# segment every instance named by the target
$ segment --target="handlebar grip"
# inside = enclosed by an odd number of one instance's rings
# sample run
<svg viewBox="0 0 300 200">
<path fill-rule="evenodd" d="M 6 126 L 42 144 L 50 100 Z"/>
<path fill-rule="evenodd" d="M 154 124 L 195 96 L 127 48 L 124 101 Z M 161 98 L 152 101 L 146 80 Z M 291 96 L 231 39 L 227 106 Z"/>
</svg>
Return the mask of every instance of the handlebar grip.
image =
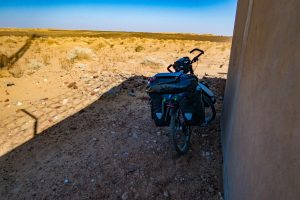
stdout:
<svg viewBox="0 0 300 200">
<path fill-rule="evenodd" d="M 189 52 L 192 53 L 195 51 L 198 51 L 202 53 L 200 54 L 204 54 L 204 51 L 198 48 L 195 48 Z"/>
</svg>

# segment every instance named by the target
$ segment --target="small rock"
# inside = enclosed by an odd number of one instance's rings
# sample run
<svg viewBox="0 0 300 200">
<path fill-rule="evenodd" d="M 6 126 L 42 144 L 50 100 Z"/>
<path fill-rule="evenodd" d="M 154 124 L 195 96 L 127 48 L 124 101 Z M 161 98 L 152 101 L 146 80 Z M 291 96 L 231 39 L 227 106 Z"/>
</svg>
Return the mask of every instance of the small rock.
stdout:
<svg viewBox="0 0 300 200">
<path fill-rule="evenodd" d="M 124 192 L 121 197 L 122 199 L 123 200 L 127 200 L 128 198 L 128 192 Z"/>
<path fill-rule="evenodd" d="M 45 82 L 49 81 L 45 78 L 45 79 L 42 80 Z"/>
<path fill-rule="evenodd" d="M 64 105 L 66 105 L 68 103 L 68 99 L 64 99 L 62 103 Z"/>
<path fill-rule="evenodd" d="M 157 135 L 160 136 L 161 134 L 160 130 L 159 132 L 158 130 Z"/>
<path fill-rule="evenodd" d="M 54 120 L 58 120 L 60 117 L 61 116 L 58 115 L 54 116 Z"/>
<path fill-rule="evenodd" d="M 121 154 L 126 157 L 130 154 L 126 151 Z"/>
<path fill-rule="evenodd" d="M 68 88 L 77 89 L 78 89 L 77 84 L 76 86 L 76 82 L 72 82 L 68 84 Z"/>
<path fill-rule="evenodd" d="M 101 89 L 97 87 L 97 88 L 92 91 L 97 92 Z"/>
<path fill-rule="evenodd" d="M 22 104 L 22 103 L 18 101 L 16 104 L 17 106 L 21 106 Z"/>
<path fill-rule="evenodd" d="M 93 78 L 95 79 L 99 77 L 98 75 L 94 75 Z"/>
<path fill-rule="evenodd" d="M 208 188 L 208 192 L 211 193 L 215 192 L 214 191 L 214 188 L 213 188 L 209 186 Z"/>
<path fill-rule="evenodd" d="M 130 165 L 128 168 L 128 173 L 132 173 L 136 171 L 137 169 L 138 171 L 138 167 L 136 166 Z"/>
<path fill-rule="evenodd" d="M 166 197 L 169 197 L 169 192 L 168 191 L 164 191 L 163 195 Z"/>
<path fill-rule="evenodd" d="M 138 139 L 138 135 L 135 133 L 134 132 L 132 136 L 134 137 L 132 138 Z"/>
<path fill-rule="evenodd" d="M 128 93 L 129 96 L 136 97 L 136 95 L 133 89 L 129 92 Z"/>
<path fill-rule="evenodd" d="M 7 87 L 14 86 L 16 85 L 13 83 L 7 83 L 6 85 Z"/>
<path fill-rule="evenodd" d="M 4 102 L 8 102 L 9 100 L 10 99 L 6 99 L 5 101 L 4 99 Z"/>
</svg>

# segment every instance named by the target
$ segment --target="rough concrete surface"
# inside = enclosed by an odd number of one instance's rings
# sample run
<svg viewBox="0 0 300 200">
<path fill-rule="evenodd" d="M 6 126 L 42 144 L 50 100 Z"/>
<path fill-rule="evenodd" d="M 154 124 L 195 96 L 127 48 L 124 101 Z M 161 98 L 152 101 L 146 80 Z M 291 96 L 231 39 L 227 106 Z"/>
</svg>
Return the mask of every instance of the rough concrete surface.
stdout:
<svg viewBox="0 0 300 200">
<path fill-rule="evenodd" d="M 300 195 L 300 95 L 300 53 L 299 49 L 300 45 L 300 1 L 296 0 L 285 1 L 281 0 L 276 1 L 266 0 L 239 0 L 238 5 L 228 77 L 226 88 L 222 122 L 222 128 L 223 134 L 222 138 L 224 158 L 224 177 L 225 199 L 239 200 L 256 199 L 262 200 L 277 199 L 299 199 Z"/>
</svg>

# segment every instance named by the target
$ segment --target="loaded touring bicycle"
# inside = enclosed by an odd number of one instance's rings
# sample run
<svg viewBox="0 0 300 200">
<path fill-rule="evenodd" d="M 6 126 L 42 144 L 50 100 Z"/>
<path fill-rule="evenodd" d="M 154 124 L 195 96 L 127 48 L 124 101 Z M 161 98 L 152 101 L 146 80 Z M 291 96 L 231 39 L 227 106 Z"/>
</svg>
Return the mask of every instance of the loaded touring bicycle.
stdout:
<svg viewBox="0 0 300 200">
<path fill-rule="evenodd" d="M 194 74 L 192 64 L 198 61 L 199 58 L 205 51 L 195 48 L 189 53 L 200 52 L 191 61 L 189 57 L 184 57 L 179 59 L 175 62 L 167 67 L 168 73 L 159 73 L 149 79 L 149 82 L 146 90 L 150 96 L 151 110 L 151 116 L 157 126 L 170 126 L 170 135 L 176 150 L 181 155 L 186 153 L 189 149 L 191 134 L 192 131 L 191 126 L 200 126 L 204 124 L 209 124 L 214 119 L 216 114 L 214 106 L 216 101 L 213 93 L 205 82 L 199 82 L 197 77 Z M 171 70 L 172 67 L 174 71 Z"/>
</svg>

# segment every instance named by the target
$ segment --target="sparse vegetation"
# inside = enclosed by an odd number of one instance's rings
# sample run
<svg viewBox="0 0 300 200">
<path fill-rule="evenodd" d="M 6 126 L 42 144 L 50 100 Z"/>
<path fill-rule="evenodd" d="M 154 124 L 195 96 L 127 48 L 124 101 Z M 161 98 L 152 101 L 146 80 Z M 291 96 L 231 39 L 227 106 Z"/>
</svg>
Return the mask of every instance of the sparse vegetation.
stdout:
<svg viewBox="0 0 300 200">
<path fill-rule="evenodd" d="M 14 66 L 14 67 L 9 69 L 9 73 L 12 74 L 13 77 L 17 78 L 21 78 L 24 74 L 24 70 L 19 66 Z"/>
<path fill-rule="evenodd" d="M 96 59 L 97 56 L 94 53 L 91 49 L 84 47 L 77 47 L 75 48 L 68 54 L 67 59 L 72 62 L 74 62 L 76 60 L 82 60 L 86 59 L 87 60 L 92 59 Z"/>
<path fill-rule="evenodd" d="M 61 68 L 67 71 L 70 71 L 73 67 L 73 62 L 68 59 L 60 59 L 60 62 Z"/>
<path fill-rule="evenodd" d="M 140 45 L 135 48 L 135 52 L 140 52 L 146 49 L 142 46 Z"/>
</svg>

